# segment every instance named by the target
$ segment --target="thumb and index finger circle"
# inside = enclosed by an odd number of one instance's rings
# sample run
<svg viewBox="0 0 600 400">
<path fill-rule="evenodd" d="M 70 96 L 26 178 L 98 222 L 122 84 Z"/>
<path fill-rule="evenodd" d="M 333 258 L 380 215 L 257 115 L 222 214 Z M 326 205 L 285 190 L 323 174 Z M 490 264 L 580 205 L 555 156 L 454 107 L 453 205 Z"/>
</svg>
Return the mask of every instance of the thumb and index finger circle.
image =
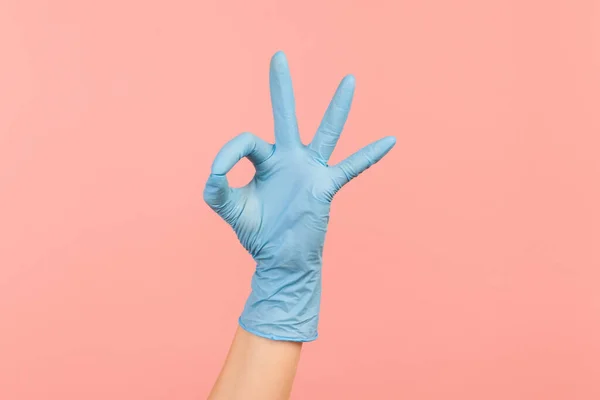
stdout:
<svg viewBox="0 0 600 400">
<path fill-rule="evenodd" d="M 211 172 L 204 190 L 204 200 L 209 206 L 217 211 L 226 204 L 229 199 L 232 190 L 229 186 L 226 175 L 242 158 L 247 157 L 255 166 L 267 160 L 272 154 L 274 150 L 274 146 L 270 144 L 250 133 L 245 132 L 232 139 L 222 147 L 212 163 Z"/>
</svg>

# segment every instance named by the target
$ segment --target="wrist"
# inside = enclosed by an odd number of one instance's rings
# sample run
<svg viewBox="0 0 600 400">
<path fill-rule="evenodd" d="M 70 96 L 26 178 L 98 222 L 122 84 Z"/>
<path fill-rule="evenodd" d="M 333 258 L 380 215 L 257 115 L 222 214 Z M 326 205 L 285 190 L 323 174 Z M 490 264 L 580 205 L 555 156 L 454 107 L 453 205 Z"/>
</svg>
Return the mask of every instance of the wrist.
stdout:
<svg viewBox="0 0 600 400">
<path fill-rule="evenodd" d="M 318 335 L 317 327 L 319 319 L 321 288 L 321 268 L 320 263 L 300 263 L 280 265 L 271 265 L 262 263 L 257 266 L 256 271 L 252 278 L 252 290 L 239 319 L 239 323 L 242 328 L 253 334 L 274 340 L 305 342 L 315 340 Z"/>
</svg>

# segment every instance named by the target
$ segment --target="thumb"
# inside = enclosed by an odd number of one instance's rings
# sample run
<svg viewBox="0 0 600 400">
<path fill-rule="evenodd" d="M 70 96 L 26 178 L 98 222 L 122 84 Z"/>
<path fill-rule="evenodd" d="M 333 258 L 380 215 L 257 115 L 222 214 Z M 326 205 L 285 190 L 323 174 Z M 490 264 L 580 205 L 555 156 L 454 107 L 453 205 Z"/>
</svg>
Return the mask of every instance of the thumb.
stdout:
<svg viewBox="0 0 600 400">
<path fill-rule="evenodd" d="M 229 187 L 227 179 L 225 175 L 211 174 L 207 180 L 203 195 L 205 202 L 214 210 L 215 210 L 218 214 L 227 203 L 230 197 L 232 189 Z"/>
</svg>

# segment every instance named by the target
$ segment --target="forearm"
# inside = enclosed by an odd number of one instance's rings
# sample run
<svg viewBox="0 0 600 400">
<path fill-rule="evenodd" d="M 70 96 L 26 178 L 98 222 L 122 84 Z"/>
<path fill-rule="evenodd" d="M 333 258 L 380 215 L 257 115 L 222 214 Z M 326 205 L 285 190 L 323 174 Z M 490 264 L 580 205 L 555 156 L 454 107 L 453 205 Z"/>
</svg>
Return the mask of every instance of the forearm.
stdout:
<svg viewBox="0 0 600 400">
<path fill-rule="evenodd" d="M 209 396 L 209 400 L 281 400 L 289 398 L 299 359 L 302 346 L 300 342 L 279 341 L 263 338 L 252 334 L 239 327 L 238 328 L 224 366 Z"/>
<path fill-rule="evenodd" d="M 240 326 L 237 331 L 224 366 L 211 394 L 210 400 L 227 400 L 248 399 L 273 400 L 288 399 L 299 360 L 302 342 L 316 340 L 321 286 L 320 264 L 310 268 L 305 268 L 308 263 L 299 263 L 303 268 L 298 268 L 297 261 L 293 263 L 279 262 L 270 266 L 265 263 L 259 265 L 252 279 L 252 290 L 239 321 Z"/>
</svg>

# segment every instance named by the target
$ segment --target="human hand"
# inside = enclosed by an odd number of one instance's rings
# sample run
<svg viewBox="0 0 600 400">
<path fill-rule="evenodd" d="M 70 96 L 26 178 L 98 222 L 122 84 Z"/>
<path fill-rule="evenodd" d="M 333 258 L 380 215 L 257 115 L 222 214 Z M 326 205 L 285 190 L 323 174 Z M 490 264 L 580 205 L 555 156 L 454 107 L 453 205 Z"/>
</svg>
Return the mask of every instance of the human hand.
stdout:
<svg viewBox="0 0 600 400">
<path fill-rule="evenodd" d="M 339 86 L 311 143 L 305 146 L 300 140 L 295 112 L 295 102 L 287 60 L 281 51 L 272 57 L 270 68 L 270 87 L 275 129 L 275 146 L 249 133 L 243 133 L 224 145 L 214 160 L 204 193 L 205 202 L 233 227 L 241 243 L 257 262 L 256 271 L 252 279 L 252 291 L 239 320 L 241 326 L 251 333 L 275 340 L 308 341 L 316 339 L 320 305 L 322 252 L 328 222 L 331 201 L 340 188 L 381 159 L 395 144 L 396 138 L 389 136 L 372 143 L 338 164 L 331 166 L 327 164 L 346 122 L 354 92 L 355 81 L 353 76 L 346 76 Z M 242 157 L 247 157 L 257 170 L 251 182 L 242 188 L 229 188 L 226 175 Z"/>
</svg>

